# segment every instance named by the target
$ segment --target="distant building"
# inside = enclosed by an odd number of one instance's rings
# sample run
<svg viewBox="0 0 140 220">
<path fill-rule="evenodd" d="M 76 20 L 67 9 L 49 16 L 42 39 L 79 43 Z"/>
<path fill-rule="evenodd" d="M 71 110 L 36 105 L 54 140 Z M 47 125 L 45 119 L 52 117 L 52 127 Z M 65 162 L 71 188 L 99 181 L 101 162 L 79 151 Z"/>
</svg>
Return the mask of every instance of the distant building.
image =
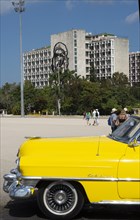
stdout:
<svg viewBox="0 0 140 220">
<path fill-rule="evenodd" d="M 24 73 L 24 80 L 28 80 L 36 87 L 43 87 L 49 84 L 48 83 L 49 76 L 52 71 L 51 70 L 51 51 L 50 47 L 45 47 L 39 49 L 33 50 L 29 52 L 24 53 L 23 57 Z"/>
<path fill-rule="evenodd" d="M 69 56 L 69 70 L 76 70 L 77 74 L 85 77 L 88 77 L 90 74 L 91 65 L 95 70 L 96 76 L 100 78 L 105 78 L 112 77 L 113 72 L 122 72 L 129 77 L 129 44 L 128 39 L 123 38 L 119 38 L 113 35 L 109 34 L 92 35 L 91 33 L 87 33 L 83 30 L 72 30 L 65 32 L 56 34 L 51 36 L 51 51 L 57 42 L 61 42 L 65 43 L 67 47 L 69 52 L 68 56 Z"/>
<path fill-rule="evenodd" d="M 95 70 L 96 76 L 101 79 L 102 78 L 111 78 L 114 72 L 122 72 L 128 76 L 129 76 L 129 43 L 128 39 L 123 38 L 119 38 L 113 35 L 107 34 L 99 34 L 101 35 L 89 36 L 91 35 L 86 35 L 87 42 L 86 43 L 86 65 L 87 63 L 86 69 L 86 73 L 90 73 L 91 63 Z M 88 40 L 90 41 L 88 44 Z M 89 56 L 90 54 L 90 58 L 89 60 Z"/>
<path fill-rule="evenodd" d="M 91 69 L 94 69 L 95 74 L 99 78 L 111 78 L 114 72 L 122 72 L 129 77 L 129 43 L 128 39 L 124 38 L 119 38 L 111 34 L 106 33 L 97 35 L 93 35 L 90 33 L 86 33 L 85 30 L 79 30 L 75 29 L 69 31 L 51 35 L 51 46 L 42 48 L 28 52 L 24 53 L 23 60 L 24 58 L 24 80 L 30 80 L 35 87 L 42 87 L 48 84 L 49 75 L 51 74 L 51 62 L 53 55 L 53 49 L 55 45 L 59 42 L 63 43 L 67 46 L 68 50 L 69 66 L 69 70 L 73 70 L 82 77 L 89 78 Z"/>
<path fill-rule="evenodd" d="M 132 86 L 135 82 L 136 83 L 140 82 L 140 52 L 131 52 L 129 55 L 129 79 Z"/>
</svg>

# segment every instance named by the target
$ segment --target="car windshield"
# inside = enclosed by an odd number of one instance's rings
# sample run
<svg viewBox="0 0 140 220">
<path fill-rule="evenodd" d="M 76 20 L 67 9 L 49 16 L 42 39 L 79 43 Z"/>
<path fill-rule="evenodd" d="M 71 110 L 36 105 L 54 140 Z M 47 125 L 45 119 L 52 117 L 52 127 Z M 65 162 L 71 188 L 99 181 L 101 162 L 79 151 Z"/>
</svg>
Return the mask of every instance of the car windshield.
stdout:
<svg viewBox="0 0 140 220">
<path fill-rule="evenodd" d="M 115 140 L 122 142 L 128 143 L 129 140 L 133 137 L 135 133 L 139 130 L 140 133 L 140 119 L 136 117 L 131 117 L 126 121 L 113 132 L 109 137 Z"/>
</svg>

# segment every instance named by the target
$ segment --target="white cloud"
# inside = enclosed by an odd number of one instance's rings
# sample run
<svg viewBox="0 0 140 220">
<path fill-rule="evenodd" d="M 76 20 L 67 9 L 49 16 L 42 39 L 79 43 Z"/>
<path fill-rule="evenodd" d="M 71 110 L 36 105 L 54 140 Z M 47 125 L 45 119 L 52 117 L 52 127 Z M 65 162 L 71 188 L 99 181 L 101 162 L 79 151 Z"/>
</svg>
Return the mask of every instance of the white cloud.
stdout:
<svg viewBox="0 0 140 220">
<path fill-rule="evenodd" d="M 69 10 L 73 9 L 73 7 L 74 7 L 76 3 L 80 3 L 82 1 L 85 3 L 90 4 L 112 4 L 114 0 L 70 0 L 66 0 L 65 5 L 66 3 L 66 8 Z"/>
<path fill-rule="evenodd" d="M 32 4 L 33 3 L 45 2 L 45 0 L 25 0 L 25 2 Z"/>
<path fill-rule="evenodd" d="M 139 12 L 137 11 L 129 15 L 125 18 L 125 22 L 129 24 L 131 24 L 135 22 L 139 19 Z"/>
<path fill-rule="evenodd" d="M 112 4 L 113 2 L 113 0 L 84 0 L 85 2 L 93 4 L 102 4 L 100 5 L 105 4 Z"/>
<path fill-rule="evenodd" d="M 0 14 L 4 14 L 10 12 L 11 11 L 13 7 L 12 8 L 12 3 L 11 2 L 13 1 L 9 0 L 0 0 Z"/>
<path fill-rule="evenodd" d="M 72 0 L 67 0 L 66 3 L 66 7 L 69 11 L 70 10 L 74 7 L 74 1 Z"/>
</svg>

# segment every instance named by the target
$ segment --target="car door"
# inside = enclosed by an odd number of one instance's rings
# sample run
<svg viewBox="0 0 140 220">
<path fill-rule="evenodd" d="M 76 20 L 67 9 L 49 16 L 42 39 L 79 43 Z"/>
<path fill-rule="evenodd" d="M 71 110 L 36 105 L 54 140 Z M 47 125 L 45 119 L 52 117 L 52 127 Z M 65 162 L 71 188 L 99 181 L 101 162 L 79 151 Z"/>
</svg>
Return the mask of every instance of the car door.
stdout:
<svg viewBox="0 0 140 220">
<path fill-rule="evenodd" d="M 140 140 L 139 142 L 140 137 L 140 135 L 137 140 L 137 146 L 130 146 L 128 145 L 125 155 L 122 157 L 119 163 L 118 172 L 118 179 L 119 177 L 118 186 L 118 190 L 119 196 L 123 199 L 140 199 Z"/>
</svg>

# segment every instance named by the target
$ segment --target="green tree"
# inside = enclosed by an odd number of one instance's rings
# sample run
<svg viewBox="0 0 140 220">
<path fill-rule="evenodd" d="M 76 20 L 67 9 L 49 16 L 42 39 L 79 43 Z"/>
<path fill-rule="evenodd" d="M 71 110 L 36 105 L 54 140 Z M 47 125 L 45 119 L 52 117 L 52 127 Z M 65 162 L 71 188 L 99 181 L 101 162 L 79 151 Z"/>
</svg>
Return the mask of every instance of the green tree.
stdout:
<svg viewBox="0 0 140 220">
<path fill-rule="evenodd" d="M 63 72 L 61 71 L 55 71 L 55 72 L 51 74 L 50 79 L 50 84 L 52 91 L 53 96 L 56 101 L 55 100 L 56 106 L 59 98 L 61 101 L 61 110 L 63 114 L 64 114 L 69 111 L 70 114 L 73 108 L 72 106 L 73 100 L 71 94 L 70 88 L 72 88 L 72 86 L 75 82 L 75 81 L 79 80 L 80 77 L 76 75 L 74 71 L 67 70 Z"/>
<path fill-rule="evenodd" d="M 25 114 L 27 114 L 33 112 L 33 111 L 35 108 L 35 101 L 37 90 L 32 84 L 30 81 L 25 81 L 24 86 L 24 106 Z"/>
<path fill-rule="evenodd" d="M 61 114 L 83 114 L 84 111 L 89 111 L 95 108 L 99 109 L 101 114 L 110 114 L 111 109 L 115 107 L 115 108 L 120 109 L 128 106 L 130 110 L 134 107 L 140 107 L 140 96 L 139 89 L 140 91 L 139 83 L 131 87 L 128 81 L 127 76 L 122 73 L 117 72 L 113 74 L 113 78 L 101 80 L 99 81 L 94 79 L 90 81 L 89 79 L 82 78 L 73 71 L 66 70 L 65 72 L 56 72 L 51 74 L 49 85 L 43 88 L 36 88 L 28 81 L 25 82 L 24 87 L 24 94 L 25 114 L 27 114 L 34 111 L 42 113 L 42 112 L 46 111 L 50 114 L 57 111 L 57 101 L 59 97 L 61 100 Z M 0 109 L 6 109 L 9 114 L 20 114 L 20 107 L 21 102 L 20 97 L 20 85 L 15 83 L 11 84 L 7 83 L 0 89 Z"/>
<path fill-rule="evenodd" d="M 115 72 L 110 80 L 111 80 L 112 84 L 112 85 L 117 86 L 123 86 L 121 85 L 125 86 L 129 84 L 128 82 L 128 78 L 123 72 L 119 73 L 120 72 Z"/>
<path fill-rule="evenodd" d="M 11 84 L 7 83 L 2 87 L 0 97 L 1 95 L 0 99 L 0 103 L 2 104 L 0 104 L 2 108 L 6 109 L 9 114 L 13 114 L 13 109 L 16 103 L 19 103 L 20 99 L 20 89 L 19 85 L 16 85 L 16 83 Z"/>
</svg>

